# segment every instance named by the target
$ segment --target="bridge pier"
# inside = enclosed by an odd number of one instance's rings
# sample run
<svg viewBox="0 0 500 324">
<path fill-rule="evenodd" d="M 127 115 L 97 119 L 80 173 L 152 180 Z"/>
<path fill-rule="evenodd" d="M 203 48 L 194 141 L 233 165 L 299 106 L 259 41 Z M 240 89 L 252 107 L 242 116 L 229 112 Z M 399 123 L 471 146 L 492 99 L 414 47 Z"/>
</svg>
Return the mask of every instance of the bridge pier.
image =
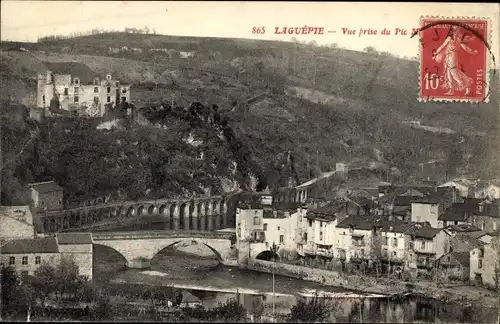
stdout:
<svg viewBox="0 0 500 324">
<path fill-rule="evenodd" d="M 212 215 L 207 216 L 208 218 L 208 228 L 207 230 L 209 231 L 213 231 L 214 229 L 213 224 L 214 216 Z"/>
<path fill-rule="evenodd" d="M 205 225 L 205 220 L 206 216 L 205 215 L 201 215 L 199 218 L 199 222 L 200 226 L 199 225 L 199 230 L 203 231 L 206 230 Z"/>
</svg>

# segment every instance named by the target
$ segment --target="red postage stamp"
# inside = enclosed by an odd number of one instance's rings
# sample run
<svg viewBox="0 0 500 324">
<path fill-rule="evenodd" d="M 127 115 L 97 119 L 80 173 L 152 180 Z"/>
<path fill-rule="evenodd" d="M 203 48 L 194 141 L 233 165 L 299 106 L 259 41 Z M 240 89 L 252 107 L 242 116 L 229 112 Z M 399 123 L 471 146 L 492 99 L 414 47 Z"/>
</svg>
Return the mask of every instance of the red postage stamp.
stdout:
<svg viewBox="0 0 500 324">
<path fill-rule="evenodd" d="M 489 81 L 489 48 L 488 38 L 490 25 L 488 20 L 476 18 L 466 19 L 421 17 L 420 42 L 420 78 L 419 101 L 450 101 L 481 102 L 488 101 Z"/>
</svg>

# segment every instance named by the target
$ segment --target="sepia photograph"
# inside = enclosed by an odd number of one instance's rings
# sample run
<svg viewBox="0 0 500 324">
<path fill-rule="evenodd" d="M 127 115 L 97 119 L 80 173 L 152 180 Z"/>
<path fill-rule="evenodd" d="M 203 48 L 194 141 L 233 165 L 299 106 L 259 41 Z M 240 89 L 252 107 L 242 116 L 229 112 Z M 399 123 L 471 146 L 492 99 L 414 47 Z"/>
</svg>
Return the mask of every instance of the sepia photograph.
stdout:
<svg viewBox="0 0 500 324">
<path fill-rule="evenodd" d="M 0 82 L 0 321 L 11 322 L 65 322 L 350 323 L 500 323 L 500 7 L 499 3 L 176 1 L 40 1 L 5 0 L 1 1 Z"/>
</svg>

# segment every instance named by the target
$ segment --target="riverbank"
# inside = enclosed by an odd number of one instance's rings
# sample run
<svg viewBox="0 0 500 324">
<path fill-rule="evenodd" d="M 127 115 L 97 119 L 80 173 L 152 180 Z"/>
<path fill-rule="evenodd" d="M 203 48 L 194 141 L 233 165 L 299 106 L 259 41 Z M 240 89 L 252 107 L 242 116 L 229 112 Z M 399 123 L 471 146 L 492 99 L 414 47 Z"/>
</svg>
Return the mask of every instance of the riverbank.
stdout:
<svg viewBox="0 0 500 324">
<path fill-rule="evenodd" d="M 463 305 L 470 303 L 474 303 L 486 307 L 498 309 L 498 298 L 495 292 L 479 287 L 464 285 L 438 285 L 437 283 L 428 281 L 409 281 L 407 282 L 391 278 L 381 277 L 377 278 L 369 276 L 348 275 L 328 270 L 319 269 L 284 263 L 277 262 L 274 266 L 275 273 L 279 275 L 320 283 L 325 286 L 331 286 L 338 287 L 356 292 L 389 296 L 409 293 L 437 299 L 448 302 L 457 302 Z M 254 271 L 269 273 L 273 272 L 273 262 L 260 260 L 256 260 L 249 263 L 248 269 Z"/>
</svg>

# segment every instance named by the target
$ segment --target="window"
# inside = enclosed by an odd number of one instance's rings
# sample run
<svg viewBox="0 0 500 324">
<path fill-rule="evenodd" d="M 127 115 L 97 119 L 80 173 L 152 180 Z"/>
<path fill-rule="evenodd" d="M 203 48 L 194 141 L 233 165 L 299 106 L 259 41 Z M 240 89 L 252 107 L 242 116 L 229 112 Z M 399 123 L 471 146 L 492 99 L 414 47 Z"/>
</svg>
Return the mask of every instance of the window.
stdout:
<svg viewBox="0 0 500 324">
<path fill-rule="evenodd" d="M 310 219 L 308 220 L 309 224 L 308 223 L 309 227 L 312 227 L 313 222 L 312 219 Z"/>
<path fill-rule="evenodd" d="M 94 93 L 98 93 L 99 92 L 99 88 L 98 87 L 94 87 Z"/>
<path fill-rule="evenodd" d="M 79 79 L 77 78 L 75 78 L 74 81 L 75 84 L 79 84 Z"/>
<path fill-rule="evenodd" d="M 108 86 L 107 89 L 107 93 L 110 93 L 111 91 L 111 87 Z"/>
<path fill-rule="evenodd" d="M 397 238 L 393 238 L 392 241 L 392 245 L 393 247 L 397 247 Z"/>
<path fill-rule="evenodd" d="M 478 262 L 478 268 L 482 268 L 483 266 L 483 261 L 481 258 Z"/>
<path fill-rule="evenodd" d="M 79 102 L 79 98 L 76 94 L 74 98 L 74 103 L 78 103 Z"/>
<path fill-rule="evenodd" d="M 94 96 L 94 103 L 97 104 L 99 103 L 99 97 L 98 96 Z"/>
<path fill-rule="evenodd" d="M 116 87 L 120 86 L 119 85 L 119 81 L 116 81 L 115 84 Z"/>
<path fill-rule="evenodd" d="M 64 88 L 64 95 L 68 95 L 68 88 Z"/>
<path fill-rule="evenodd" d="M 111 98 L 109 95 L 107 98 L 107 102 L 110 103 L 111 102 Z"/>
<path fill-rule="evenodd" d="M 126 102 L 126 97 L 122 97 L 121 100 L 122 98 L 122 102 Z"/>
<path fill-rule="evenodd" d="M 126 88 L 122 88 L 122 93 L 126 93 L 127 91 L 127 89 Z"/>
<path fill-rule="evenodd" d="M 100 79 L 96 78 L 94 80 L 94 85 L 98 85 L 99 84 L 99 80 Z M 96 86 L 94 89 L 95 92 L 98 92 L 96 91 L 97 87 Z"/>
<path fill-rule="evenodd" d="M 277 226 L 277 231 L 280 231 L 280 226 Z"/>
<path fill-rule="evenodd" d="M 422 241 L 421 244 L 421 249 L 425 249 L 425 241 Z"/>
<path fill-rule="evenodd" d="M 42 99 L 42 103 L 44 107 L 46 104 L 45 94 L 44 96 L 43 94 Z"/>
<path fill-rule="evenodd" d="M 15 265 L 15 257 L 10 257 L 9 260 L 9 265 Z"/>
<path fill-rule="evenodd" d="M 74 93 L 77 94 L 78 94 L 79 88 L 78 87 L 74 87 Z"/>
<path fill-rule="evenodd" d="M 396 257 L 397 255 L 397 253 L 395 251 L 392 253 L 393 257 Z"/>
<path fill-rule="evenodd" d="M 385 237 L 385 245 L 389 245 L 389 237 Z"/>
<path fill-rule="evenodd" d="M 319 235 L 319 240 L 323 240 L 323 232 L 320 232 Z"/>
<path fill-rule="evenodd" d="M 283 244 L 284 242 L 284 235 L 280 235 L 279 240 L 280 244 Z"/>
<path fill-rule="evenodd" d="M 455 220 L 454 225 L 458 225 L 458 221 L 456 221 Z"/>
<path fill-rule="evenodd" d="M 27 265 L 28 263 L 28 256 L 23 256 L 22 259 L 22 265 Z"/>
<path fill-rule="evenodd" d="M 264 223 L 263 226 L 263 230 L 266 231 L 267 231 L 268 224 L 266 223 Z"/>
<path fill-rule="evenodd" d="M 260 218 L 258 216 L 254 216 L 253 219 L 253 225 L 260 225 Z"/>
<path fill-rule="evenodd" d="M 304 233 L 304 241 L 307 242 L 308 236 L 308 234 L 306 233 Z"/>
<path fill-rule="evenodd" d="M 41 257 L 40 256 L 36 256 L 35 259 L 35 264 L 40 264 L 41 262 Z"/>
<path fill-rule="evenodd" d="M 493 225 L 492 223 L 493 231 L 495 231 L 497 230 L 497 224 L 496 220 L 493 220 Z"/>
</svg>

